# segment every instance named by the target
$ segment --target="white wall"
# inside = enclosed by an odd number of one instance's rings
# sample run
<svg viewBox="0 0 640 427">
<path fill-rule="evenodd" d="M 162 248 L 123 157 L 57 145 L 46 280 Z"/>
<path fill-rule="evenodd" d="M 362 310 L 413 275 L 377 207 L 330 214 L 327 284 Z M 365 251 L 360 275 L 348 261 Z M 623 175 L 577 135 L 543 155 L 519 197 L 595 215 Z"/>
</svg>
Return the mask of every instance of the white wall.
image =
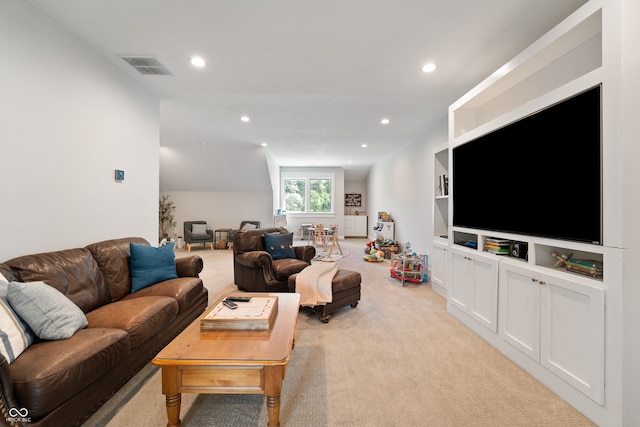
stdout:
<svg viewBox="0 0 640 427">
<path fill-rule="evenodd" d="M 640 56 L 637 48 L 640 44 L 640 3 L 636 0 L 622 0 L 621 51 L 622 57 L 621 70 L 621 136 L 624 148 L 622 159 L 624 200 L 623 205 L 623 228 L 626 249 L 623 264 L 623 339 L 623 421 L 626 426 L 640 426 L 640 406 L 637 401 L 640 394 L 640 340 L 638 331 L 640 324 L 640 289 L 637 265 L 640 257 L 640 170 L 638 163 L 640 156 L 640 105 L 638 101 L 640 97 Z"/>
<path fill-rule="evenodd" d="M 213 230 L 225 228 L 238 229 L 242 220 L 255 220 L 260 221 L 262 227 L 273 227 L 272 192 L 217 192 L 163 191 L 162 195 L 167 194 L 176 207 L 174 212 L 176 227 L 171 237 L 183 236 L 183 221 L 202 220 L 207 222 L 208 228 Z"/>
<path fill-rule="evenodd" d="M 376 163 L 369 174 L 367 189 L 368 198 L 366 208 L 369 218 L 369 235 L 374 236 L 371 229 L 377 218 L 377 211 L 387 211 L 395 222 L 395 238 L 403 247 L 407 241 L 411 242 L 412 248 L 416 253 L 426 253 L 431 251 L 433 234 L 433 200 L 434 194 L 433 152 L 434 148 L 447 142 L 447 133 L 448 125 L 446 111 L 443 116 L 423 139 L 403 146 L 398 150 Z"/>
<path fill-rule="evenodd" d="M 21 0 L 0 0 L 0 51 L 3 55 L 0 70 L 0 156 L 1 160 L 0 197 L 2 204 L 0 211 L 0 260 L 31 253 L 83 246 L 96 241 L 132 235 L 154 240 L 157 233 L 158 188 L 158 100 L 148 94 L 81 41 Z M 124 169 L 125 181 L 119 184 L 114 181 L 114 169 Z"/>
</svg>

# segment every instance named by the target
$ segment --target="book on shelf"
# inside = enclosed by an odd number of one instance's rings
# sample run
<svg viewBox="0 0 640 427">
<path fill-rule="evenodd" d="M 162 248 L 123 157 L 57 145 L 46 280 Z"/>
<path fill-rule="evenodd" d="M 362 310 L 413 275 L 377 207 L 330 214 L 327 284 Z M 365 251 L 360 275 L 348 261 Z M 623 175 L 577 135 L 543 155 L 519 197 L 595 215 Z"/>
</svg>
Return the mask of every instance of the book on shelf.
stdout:
<svg viewBox="0 0 640 427">
<path fill-rule="evenodd" d="M 487 252 L 499 255 L 507 255 L 510 253 L 510 249 L 511 241 L 507 239 L 489 238 L 485 238 L 484 248 Z"/>
<path fill-rule="evenodd" d="M 510 253 L 508 249 L 487 249 L 487 252 L 492 253 L 498 255 L 507 255 Z"/>
<path fill-rule="evenodd" d="M 437 196 L 447 196 L 448 194 L 448 176 L 446 175 L 439 175 L 438 177 L 438 181 Z"/>
<path fill-rule="evenodd" d="M 246 302 L 237 302 L 237 309 L 231 309 L 223 304 L 221 299 L 218 304 L 208 311 L 201 317 L 200 322 L 201 330 L 268 330 L 272 327 L 277 315 L 278 303 L 278 296 L 267 296 L 265 297 L 252 297 L 250 301 Z"/>
<path fill-rule="evenodd" d="M 579 259 L 571 258 L 565 262 L 565 266 L 566 270 L 572 272 L 596 278 L 600 278 L 603 277 L 603 263 L 597 260 L 583 259 Z"/>
<path fill-rule="evenodd" d="M 565 267 L 567 271 L 568 271 L 595 278 L 602 278 L 603 276 L 603 271 L 590 270 L 577 267 L 574 266 L 566 263 Z"/>
<path fill-rule="evenodd" d="M 598 268 L 602 269 L 603 267 L 603 262 L 597 260 L 593 260 L 587 259 L 588 260 L 571 258 L 566 262 L 578 266 L 582 266 L 590 268 Z"/>
<path fill-rule="evenodd" d="M 486 238 L 485 241 L 497 244 L 504 244 L 509 245 L 511 242 L 512 241 L 507 239 L 491 238 Z"/>
</svg>

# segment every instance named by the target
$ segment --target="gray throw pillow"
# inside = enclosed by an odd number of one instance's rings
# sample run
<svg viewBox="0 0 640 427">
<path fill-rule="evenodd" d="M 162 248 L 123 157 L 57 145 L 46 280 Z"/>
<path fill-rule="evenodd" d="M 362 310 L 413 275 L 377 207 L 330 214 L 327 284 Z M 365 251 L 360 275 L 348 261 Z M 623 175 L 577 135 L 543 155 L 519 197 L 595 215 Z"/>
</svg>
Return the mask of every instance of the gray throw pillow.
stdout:
<svg viewBox="0 0 640 427">
<path fill-rule="evenodd" d="M 207 233 L 207 225 L 205 224 L 192 224 L 192 234 L 197 235 L 206 235 Z"/>
<path fill-rule="evenodd" d="M 87 326 L 88 322 L 85 315 L 80 308 L 59 291 L 43 282 L 32 282 L 28 283 L 16 282 L 10 282 L 8 289 L 8 301 L 13 309 L 30 327 L 39 338 L 49 340 L 54 340 L 70 338 L 78 330 Z"/>
</svg>

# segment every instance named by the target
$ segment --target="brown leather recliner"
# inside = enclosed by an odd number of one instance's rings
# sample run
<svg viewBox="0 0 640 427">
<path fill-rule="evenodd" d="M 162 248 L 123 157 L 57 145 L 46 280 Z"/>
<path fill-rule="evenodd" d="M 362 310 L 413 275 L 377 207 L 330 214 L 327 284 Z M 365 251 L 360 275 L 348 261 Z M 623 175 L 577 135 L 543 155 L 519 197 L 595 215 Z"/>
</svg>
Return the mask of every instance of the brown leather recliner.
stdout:
<svg viewBox="0 0 640 427">
<path fill-rule="evenodd" d="M 248 229 L 240 230 L 235 234 L 233 247 L 234 253 L 234 275 L 235 283 L 239 289 L 254 292 L 289 292 L 288 283 L 289 276 L 299 272 L 309 265 L 316 253 L 315 246 L 295 246 L 294 249 L 296 258 L 289 258 L 274 260 L 266 250 L 264 233 L 290 233 L 284 228 L 264 228 L 262 229 Z"/>
</svg>

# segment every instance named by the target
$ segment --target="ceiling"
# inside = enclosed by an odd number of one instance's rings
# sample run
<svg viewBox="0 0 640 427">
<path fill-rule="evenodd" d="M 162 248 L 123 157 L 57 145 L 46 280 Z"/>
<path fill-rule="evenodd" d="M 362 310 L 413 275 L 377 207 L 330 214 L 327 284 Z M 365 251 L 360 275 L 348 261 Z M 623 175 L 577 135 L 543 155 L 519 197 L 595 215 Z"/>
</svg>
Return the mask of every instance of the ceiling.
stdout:
<svg viewBox="0 0 640 427">
<path fill-rule="evenodd" d="M 160 99 L 160 190 L 165 191 L 270 191 L 266 158 L 268 154 L 281 166 L 344 167 L 346 179 L 365 179 L 371 166 L 404 144 L 419 141 L 444 119 L 449 105 L 587 1 L 581 0 L 148 0 L 28 0 L 32 4 L 78 36 Z M 154 57 L 170 71 L 170 76 L 139 74 L 120 55 Z M 189 63 L 194 54 L 206 60 L 207 66 L 198 70 Z M 430 74 L 420 71 L 426 62 L 434 62 L 438 68 Z M 244 114 L 250 118 L 249 123 L 239 120 Z M 380 124 L 384 117 L 391 123 Z"/>
</svg>

